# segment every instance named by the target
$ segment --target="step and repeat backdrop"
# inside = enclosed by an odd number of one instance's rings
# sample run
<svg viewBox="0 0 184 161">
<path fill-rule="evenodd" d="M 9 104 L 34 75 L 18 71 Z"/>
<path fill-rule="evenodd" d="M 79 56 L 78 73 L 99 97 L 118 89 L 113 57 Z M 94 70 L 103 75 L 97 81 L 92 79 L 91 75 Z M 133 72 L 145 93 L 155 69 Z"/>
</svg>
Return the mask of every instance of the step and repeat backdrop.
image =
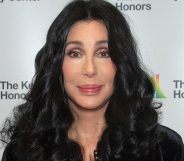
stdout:
<svg viewBox="0 0 184 161">
<path fill-rule="evenodd" d="M 163 104 L 161 111 L 160 121 L 162 124 L 167 126 L 176 131 L 184 138 L 184 63 L 184 0 L 107 0 L 114 5 L 126 16 L 139 47 L 140 52 L 140 56 L 145 67 L 145 70 L 149 72 L 153 81 L 154 81 L 156 90 L 155 95 L 155 99 Z M 31 80 L 34 74 L 34 62 L 35 56 L 44 43 L 46 38 L 46 34 L 50 25 L 62 9 L 69 1 L 67 0 L 62 1 L 60 0 L 0 0 L 0 125 L 2 125 L 5 118 L 11 116 L 14 107 L 22 103 L 26 93 L 29 89 L 31 85 Z"/>
</svg>

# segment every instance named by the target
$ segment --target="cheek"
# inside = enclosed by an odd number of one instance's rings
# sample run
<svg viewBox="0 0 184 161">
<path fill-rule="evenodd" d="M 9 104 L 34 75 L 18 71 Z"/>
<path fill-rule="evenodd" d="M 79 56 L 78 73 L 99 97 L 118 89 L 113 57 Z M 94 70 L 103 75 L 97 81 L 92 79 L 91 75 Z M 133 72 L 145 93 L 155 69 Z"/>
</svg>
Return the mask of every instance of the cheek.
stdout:
<svg viewBox="0 0 184 161">
<path fill-rule="evenodd" d="M 63 82 L 66 93 L 68 93 L 69 92 L 71 87 L 70 85 L 73 81 L 74 82 L 75 73 L 74 72 L 72 69 L 72 67 L 69 63 L 65 62 L 64 61 L 62 69 L 63 77 Z"/>
<path fill-rule="evenodd" d="M 78 71 L 77 67 L 68 61 L 64 61 L 62 69 L 62 71 L 65 83 L 67 83 L 67 81 L 70 81 L 74 79 L 75 78 L 77 77 L 75 76 L 79 74 L 77 73 Z"/>
<path fill-rule="evenodd" d="M 114 64 L 112 63 L 107 63 L 107 64 L 103 66 L 101 72 L 102 70 L 104 79 L 110 83 L 114 83 L 115 76 L 116 72 L 116 68 Z"/>
</svg>

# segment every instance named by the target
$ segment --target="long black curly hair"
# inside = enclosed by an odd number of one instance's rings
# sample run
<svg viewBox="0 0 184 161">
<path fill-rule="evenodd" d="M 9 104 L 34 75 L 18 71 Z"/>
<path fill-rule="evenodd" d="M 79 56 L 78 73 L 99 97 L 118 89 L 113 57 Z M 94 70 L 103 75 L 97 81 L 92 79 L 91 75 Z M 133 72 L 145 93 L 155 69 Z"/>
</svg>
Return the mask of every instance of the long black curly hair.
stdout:
<svg viewBox="0 0 184 161">
<path fill-rule="evenodd" d="M 64 54 L 67 35 L 72 25 L 78 21 L 95 20 L 103 21 L 108 31 L 109 49 L 110 56 L 117 69 L 115 80 L 115 89 L 105 114 L 105 118 L 107 126 L 102 135 L 97 145 L 97 150 L 102 161 L 141 161 L 146 160 L 148 155 L 153 152 L 159 141 L 158 135 L 156 131 L 158 119 L 158 115 L 155 109 L 153 102 L 154 88 L 147 73 L 142 69 L 141 64 L 137 55 L 137 48 L 129 27 L 122 13 L 111 4 L 102 0 L 75 0 L 68 4 L 57 17 L 51 26 L 48 32 L 46 43 L 38 53 L 35 60 L 35 74 L 32 87 L 26 97 L 25 103 L 15 108 L 13 119 L 7 119 L 5 123 L 4 127 L 1 131 L 1 140 L 7 144 L 4 151 L 2 161 L 82 161 L 82 155 L 80 147 L 76 142 L 68 138 L 68 131 L 74 120 L 68 104 L 63 84 L 61 70 Z"/>
</svg>

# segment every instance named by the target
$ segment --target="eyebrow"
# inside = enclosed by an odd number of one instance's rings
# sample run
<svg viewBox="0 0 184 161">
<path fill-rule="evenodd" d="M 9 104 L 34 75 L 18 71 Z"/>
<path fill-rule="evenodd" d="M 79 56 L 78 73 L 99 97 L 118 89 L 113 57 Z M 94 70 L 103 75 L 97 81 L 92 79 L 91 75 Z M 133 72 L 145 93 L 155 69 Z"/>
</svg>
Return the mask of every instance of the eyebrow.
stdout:
<svg viewBox="0 0 184 161">
<path fill-rule="evenodd" d="M 79 41 L 70 41 L 66 43 L 66 47 L 71 44 L 75 44 L 78 45 L 83 46 L 83 43 Z"/>
<path fill-rule="evenodd" d="M 77 45 L 84 46 L 82 42 L 80 41 L 70 41 L 66 43 L 66 47 L 71 44 L 76 44 Z M 107 43 L 108 45 L 108 40 L 100 40 L 96 42 L 95 45 L 97 45 L 97 46 L 102 44 L 106 44 Z"/>
<path fill-rule="evenodd" d="M 95 45 L 106 44 L 108 44 L 108 40 L 99 40 L 101 41 L 97 41 Z"/>
</svg>

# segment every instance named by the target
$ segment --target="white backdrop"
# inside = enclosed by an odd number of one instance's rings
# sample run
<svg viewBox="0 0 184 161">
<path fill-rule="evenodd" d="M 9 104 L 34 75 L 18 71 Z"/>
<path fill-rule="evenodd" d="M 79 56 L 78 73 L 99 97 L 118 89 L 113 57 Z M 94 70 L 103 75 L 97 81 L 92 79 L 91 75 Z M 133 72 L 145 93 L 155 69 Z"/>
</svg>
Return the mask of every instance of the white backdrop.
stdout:
<svg viewBox="0 0 184 161">
<path fill-rule="evenodd" d="M 155 97 L 163 103 L 162 114 L 160 122 L 178 132 L 184 140 L 184 116 L 184 62 L 184 23 L 183 19 L 184 15 L 184 0 L 167 0 L 163 1 L 157 0 L 108 0 L 126 15 L 139 46 L 143 62 L 145 65 L 147 70 L 153 77 L 156 83 L 156 92 Z M 21 99 L 29 88 L 29 84 L 34 73 L 34 59 L 36 54 L 45 42 L 46 34 L 50 25 L 54 19 L 62 9 L 68 0 L 63 1 L 59 0 L 0 0 L 0 126 L 6 117 L 11 115 L 13 107 L 21 103 Z"/>
</svg>

